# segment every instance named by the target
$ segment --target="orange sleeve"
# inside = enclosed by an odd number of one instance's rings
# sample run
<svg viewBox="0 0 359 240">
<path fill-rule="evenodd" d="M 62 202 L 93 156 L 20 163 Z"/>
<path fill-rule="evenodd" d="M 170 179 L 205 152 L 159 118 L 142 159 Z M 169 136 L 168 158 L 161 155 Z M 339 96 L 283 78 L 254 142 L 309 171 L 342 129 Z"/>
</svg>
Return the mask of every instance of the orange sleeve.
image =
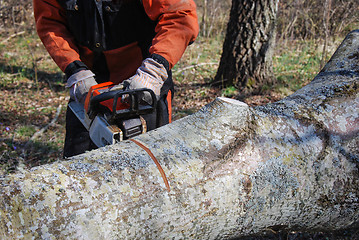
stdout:
<svg viewBox="0 0 359 240">
<path fill-rule="evenodd" d="M 152 45 L 150 49 L 151 54 L 155 53 L 160 55 L 168 61 L 171 69 L 179 60 L 190 42 L 194 41 L 198 34 L 199 29 L 196 10 L 196 6 L 193 0 L 143 0 L 143 5 L 148 16 L 153 20 L 158 22 L 155 31 L 156 31 L 156 35 L 152 42 Z"/>
<path fill-rule="evenodd" d="M 79 51 L 75 43 L 74 39 L 68 30 L 66 26 L 65 12 L 56 0 L 33 0 L 33 6 L 37 32 L 41 40 L 52 58 L 62 71 L 65 71 L 66 67 L 72 62 L 76 60 L 80 60 Z"/>
</svg>

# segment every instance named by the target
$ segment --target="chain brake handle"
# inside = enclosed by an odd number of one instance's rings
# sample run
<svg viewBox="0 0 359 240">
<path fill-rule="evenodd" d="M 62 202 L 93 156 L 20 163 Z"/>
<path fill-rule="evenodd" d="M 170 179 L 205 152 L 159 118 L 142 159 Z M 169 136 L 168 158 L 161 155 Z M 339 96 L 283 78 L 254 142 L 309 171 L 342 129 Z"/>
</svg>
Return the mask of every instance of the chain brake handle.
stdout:
<svg viewBox="0 0 359 240">
<path fill-rule="evenodd" d="M 100 112 L 103 107 L 100 103 L 113 98 L 112 112 L 111 116 L 109 120 L 112 122 L 118 119 L 124 119 L 151 113 L 156 109 L 156 96 L 152 90 L 146 88 L 127 90 L 118 90 L 106 92 L 98 95 L 91 98 L 90 103 L 91 115 L 95 115 Z M 148 92 L 151 96 L 151 104 L 140 104 L 140 102 L 144 92 Z M 118 101 L 122 101 L 123 96 L 125 98 L 129 106 L 125 108 L 117 109 Z"/>
</svg>

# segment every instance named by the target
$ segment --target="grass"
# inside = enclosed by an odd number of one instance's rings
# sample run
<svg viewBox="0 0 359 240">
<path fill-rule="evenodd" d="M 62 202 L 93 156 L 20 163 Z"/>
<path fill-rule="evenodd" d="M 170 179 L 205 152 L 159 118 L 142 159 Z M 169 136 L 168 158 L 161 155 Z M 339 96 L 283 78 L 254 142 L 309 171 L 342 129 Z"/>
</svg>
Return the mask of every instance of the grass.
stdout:
<svg viewBox="0 0 359 240">
<path fill-rule="evenodd" d="M 19 163 L 22 162 L 29 166 L 47 163 L 62 157 L 63 140 L 65 131 L 64 125 L 65 107 L 68 100 L 67 93 L 63 86 L 62 79 L 62 75 L 47 53 L 34 31 L 30 31 L 23 35 L 10 39 L 4 44 L 0 44 L 0 116 L 0 173 L 12 172 Z M 48 125 L 55 116 L 56 111 L 59 105 L 63 106 L 59 120 L 43 134 L 31 141 L 31 137 L 38 131 Z"/>
<path fill-rule="evenodd" d="M 238 89 L 233 86 L 228 86 L 230 87 L 227 87 L 223 89 L 222 88 L 221 94 L 222 96 L 230 98 L 234 97 L 239 94 L 239 93 Z"/>
<path fill-rule="evenodd" d="M 312 41 L 296 41 L 290 46 L 280 46 L 282 47 L 273 58 L 273 67 L 274 73 L 279 83 L 273 89 L 284 97 L 294 92 L 310 82 L 319 72 L 321 69 L 322 50 L 322 46 L 318 42 Z M 332 43 L 332 44 L 326 53 L 327 57 L 332 55 L 340 42 Z M 327 58 L 325 62 L 327 62 Z"/>
<path fill-rule="evenodd" d="M 68 95 L 63 83 L 63 75 L 49 56 L 33 30 L 25 34 L 11 39 L 5 44 L 0 44 L 0 170 L 0 174 L 14 171 L 17 165 L 21 162 L 30 167 L 50 162 L 62 158 L 62 152 L 65 130 L 65 112 L 68 99 Z M 199 37 L 196 42 L 189 46 L 183 57 L 173 69 L 173 73 L 176 89 L 173 111 L 173 118 L 176 120 L 196 111 L 219 96 L 231 97 L 235 98 L 240 93 L 233 86 L 222 89 L 211 87 L 210 83 L 216 73 L 222 50 L 223 37 L 218 36 L 210 39 Z M 275 74 L 278 80 L 278 84 L 270 89 L 270 95 L 252 96 L 245 100 L 250 105 L 264 104 L 273 101 L 290 94 L 310 82 L 320 69 L 321 49 L 318 43 L 297 41 L 292 44 L 277 50 L 273 60 Z M 55 116 L 56 111 L 60 105 L 62 106 L 60 115 L 55 124 L 47 129 L 45 133 L 31 141 L 31 137 L 38 131 L 48 125 Z"/>
<path fill-rule="evenodd" d="M 223 37 L 218 37 L 210 39 L 199 37 L 193 44 L 189 46 L 180 61 L 176 64 L 172 70 L 174 78 L 178 83 L 182 83 L 194 81 L 197 83 L 210 83 L 211 80 L 216 73 L 222 50 Z"/>
</svg>

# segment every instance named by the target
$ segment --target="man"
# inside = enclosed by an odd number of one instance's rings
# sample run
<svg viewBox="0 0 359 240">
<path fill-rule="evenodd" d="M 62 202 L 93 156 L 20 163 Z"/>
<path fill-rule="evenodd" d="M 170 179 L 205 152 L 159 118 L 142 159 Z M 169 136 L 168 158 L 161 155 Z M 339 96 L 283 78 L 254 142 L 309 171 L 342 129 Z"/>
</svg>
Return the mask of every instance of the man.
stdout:
<svg viewBox="0 0 359 240">
<path fill-rule="evenodd" d="M 66 74 L 71 100 L 83 102 L 90 87 L 99 83 L 111 81 L 116 84 L 124 82 L 128 89 L 148 88 L 154 91 L 158 100 L 156 112 L 146 119 L 156 119 L 148 121 L 148 129 L 150 130 L 171 122 L 171 102 L 173 95 L 173 84 L 171 76 L 171 69 L 181 57 L 187 46 L 194 41 L 198 33 L 198 27 L 195 3 L 191 0 L 33 0 L 34 12 L 38 34 L 50 55 L 62 71 Z M 64 157 L 69 157 L 96 148 L 90 139 L 87 131 L 68 108 L 66 118 L 66 134 L 64 150 Z M 146 100 L 146 96 L 142 97 Z"/>
</svg>

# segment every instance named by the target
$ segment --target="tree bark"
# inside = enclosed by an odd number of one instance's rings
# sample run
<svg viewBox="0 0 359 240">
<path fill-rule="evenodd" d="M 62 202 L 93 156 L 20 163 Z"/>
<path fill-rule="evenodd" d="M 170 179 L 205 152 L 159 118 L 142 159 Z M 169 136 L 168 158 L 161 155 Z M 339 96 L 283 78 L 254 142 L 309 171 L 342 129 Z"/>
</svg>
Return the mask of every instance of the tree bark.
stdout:
<svg viewBox="0 0 359 240">
<path fill-rule="evenodd" d="M 273 73 L 272 59 L 275 41 L 276 25 L 275 23 L 278 3 L 278 0 L 255 0 L 251 1 L 243 0 L 233 0 L 225 39 L 220 64 L 214 82 L 221 83 L 226 86 L 233 85 L 244 91 L 258 92 L 262 90 L 263 86 L 270 86 L 276 81 Z"/>
<path fill-rule="evenodd" d="M 284 228 L 290 230 L 334 230 L 347 227 L 359 222 L 359 95 L 358 91 L 359 75 L 359 31 L 354 31 L 348 36 L 322 71 L 311 83 L 294 94 L 278 102 L 253 108 L 233 99 L 219 98 L 193 115 L 135 138 L 152 152 L 164 170 L 165 176 L 161 175 L 159 169 L 147 152 L 132 141 L 127 141 L 95 150 L 67 160 L 37 167 L 20 173 L 3 176 L 0 180 L 0 239 L 34 238 L 53 239 L 225 239 L 252 234 L 262 234 L 272 228 Z M 169 190 L 165 184 L 165 178 L 169 183 Z"/>
</svg>

